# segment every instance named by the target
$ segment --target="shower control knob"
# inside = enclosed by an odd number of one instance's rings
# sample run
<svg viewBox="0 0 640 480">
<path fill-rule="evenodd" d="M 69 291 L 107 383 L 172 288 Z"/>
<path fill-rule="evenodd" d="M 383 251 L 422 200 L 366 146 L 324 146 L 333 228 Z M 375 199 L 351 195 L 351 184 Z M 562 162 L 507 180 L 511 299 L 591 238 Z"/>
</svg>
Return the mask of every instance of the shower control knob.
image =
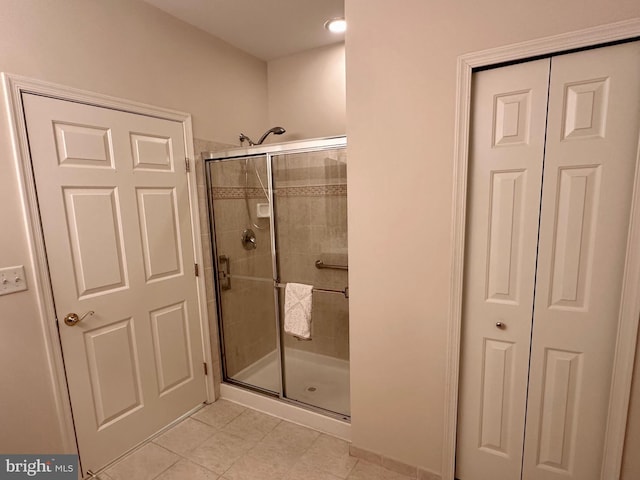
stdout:
<svg viewBox="0 0 640 480">
<path fill-rule="evenodd" d="M 242 245 L 245 250 L 252 250 L 257 248 L 256 237 L 254 232 L 250 229 L 246 229 L 243 233 L 241 239 Z"/>
<path fill-rule="evenodd" d="M 496 322 L 496 327 L 500 329 L 503 329 L 507 326 L 504 323 L 500 322 Z"/>
</svg>

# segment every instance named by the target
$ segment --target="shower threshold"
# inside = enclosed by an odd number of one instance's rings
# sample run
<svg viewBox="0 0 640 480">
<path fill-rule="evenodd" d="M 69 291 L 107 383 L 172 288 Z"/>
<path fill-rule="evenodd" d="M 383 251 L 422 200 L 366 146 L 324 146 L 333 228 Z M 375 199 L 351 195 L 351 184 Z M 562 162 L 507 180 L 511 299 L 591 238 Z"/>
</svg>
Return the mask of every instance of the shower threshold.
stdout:
<svg viewBox="0 0 640 480">
<path fill-rule="evenodd" d="M 291 400 L 309 407 L 327 411 L 327 414 L 348 419 L 350 412 L 349 383 L 349 361 L 292 348 L 285 348 L 285 388 L 286 400 Z M 274 350 L 232 377 L 232 381 L 240 382 L 244 384 L 259 386 L 263 389 L 275 392 L 280 392 L 280 380 L 278 358 L 278 352 Z"/>
</svg>

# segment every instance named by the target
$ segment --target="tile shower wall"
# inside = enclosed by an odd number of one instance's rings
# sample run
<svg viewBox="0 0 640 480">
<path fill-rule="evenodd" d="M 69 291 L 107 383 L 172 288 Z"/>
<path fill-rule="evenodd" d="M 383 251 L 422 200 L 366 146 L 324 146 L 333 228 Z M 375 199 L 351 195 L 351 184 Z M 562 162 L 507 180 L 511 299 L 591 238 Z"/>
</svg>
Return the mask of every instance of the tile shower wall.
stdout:
<svg viewBox="0 0 640 480">
<path fill-rule="evenodd" d="M 320 269 L 315 267 L 316 260 L 321 260 L 326 264 L 348 265 L 347 248 L 347 213 L 346 152 L 344 148 L 308 153 L 300 153 L 276 156 L 273 163 L 275 192 L 277 238 L 280 279 L 282 283 L 293 282 L 310 284 L 319 288 L 343 290 L 348 284 L 348 272 L 344 270 Z M 345 360 L 349 359 L 349 330 L 348 301 L 342 294 L 319 292 L 314 292 L 312 310 L 312 341 L 299 341 L 288 335 L 283 338 L 285 347 L 313 352 Z"/>
</svg>

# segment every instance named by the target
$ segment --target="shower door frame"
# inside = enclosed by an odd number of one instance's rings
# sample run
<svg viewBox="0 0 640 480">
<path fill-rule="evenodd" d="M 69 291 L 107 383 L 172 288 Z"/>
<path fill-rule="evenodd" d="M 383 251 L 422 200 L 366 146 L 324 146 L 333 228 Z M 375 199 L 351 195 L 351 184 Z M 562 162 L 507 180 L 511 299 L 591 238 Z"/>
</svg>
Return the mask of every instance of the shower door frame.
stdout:
<svg viewBox="0 0 640 480">
<path fill-rule="evenodd" d="M 332 137 L 254 146 L 243 148 L 241 147 L 218 152 L 202 152 L 205 172 L 210 235 L 216 305 L 216 320 L 218 327 L 218 342 L 220 350 L 222 375 L 222 382 L 250 390 L 329 417 L 350 422 L 350 415 L 342 414 L 293 399 L 285 396 L 286 383 L 285 374 L 284 349 L 282 345 L 282 325 L 280 317 L 280 294 L 278 285 L 280 282 L 279 273 L 277 239 L 277 228 L 275 220 L 276 209 L 274 199 L 272 157 L 280 155 L 305 153 L 347 148 L 347 136 Z M 214 215 L 213 196 L 208 193 L 213 189 L 208 162 L 241 160 L 250 158 L 264 158 L 266 162 L 268 190 L 271 259 L 275 317 L 277 362 L 280 380 L 279 393 L 227 377 L 226 364 L 221 294 Z"/>
</svg>

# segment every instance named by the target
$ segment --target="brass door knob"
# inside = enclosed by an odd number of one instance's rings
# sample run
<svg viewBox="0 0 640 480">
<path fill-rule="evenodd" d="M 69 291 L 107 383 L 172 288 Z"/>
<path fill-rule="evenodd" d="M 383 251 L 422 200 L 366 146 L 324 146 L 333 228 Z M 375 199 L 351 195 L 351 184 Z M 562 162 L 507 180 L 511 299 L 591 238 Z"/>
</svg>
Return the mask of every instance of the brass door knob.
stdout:
<svg viewBox="0 0 640 480">
<path fill-rule="evenodd" d="M 64 323 L 69 326 L 74 326 L 84 319 L 85 317 L 93 315 L 96 312 L 92 311 L 89 311 L 80 317 L 75 313 L 71 313 L 67 314 L 64 318 Z"/>
</svg>

